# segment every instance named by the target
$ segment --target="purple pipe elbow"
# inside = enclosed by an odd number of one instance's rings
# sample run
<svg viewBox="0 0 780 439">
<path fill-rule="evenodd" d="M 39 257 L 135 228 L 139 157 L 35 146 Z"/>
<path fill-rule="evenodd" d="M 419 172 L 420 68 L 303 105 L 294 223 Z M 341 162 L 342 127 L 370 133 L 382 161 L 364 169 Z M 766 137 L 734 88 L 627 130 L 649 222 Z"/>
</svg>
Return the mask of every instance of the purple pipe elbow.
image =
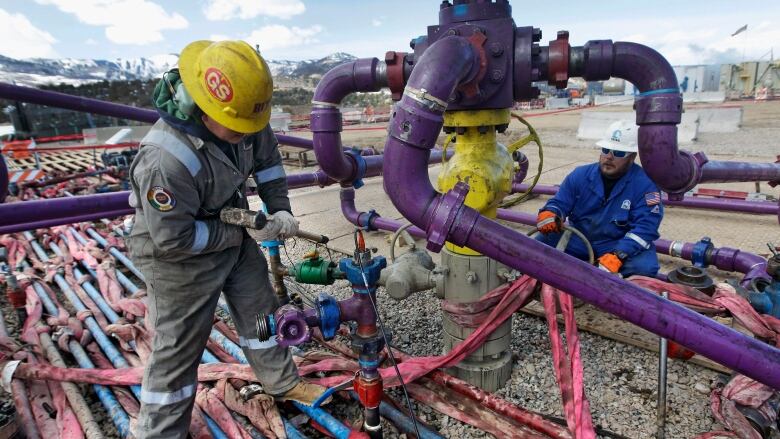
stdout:
<svg viewBox="0 0 780 439">
<path fill-rule="evenodd" d="M 760 164 L 736 162 L 709 162 L 703 153 L 693 154 L 678 150 L 676 125 L 680 122 L 682 110 L 682 99 L 678 92 L 676 75 L 667 60 L 655 50 L 639 44 L 623 42 L 616 42 L 612 51 L 612 75 L 632 82 L 642 94 L 636 99 L 637 123 L 639 127 L 639 154 L 646 172 L 664 191 L 675 197 L 691 189 L 700 182 L 769 181 L 780 179 L 780 164 Z M 595 56 L 593 60 L 600 68 L 590 68 L 585 71 L 602 71 L 610 61 L 608 56 Z"/>
<path fill-rule="evenodd" d="M 439 195 L 430 184 L 427 165 L 431 151 L 443 124 L 443 113 L 446 108 L 446 103 L 458 84 L 467 79 L 479 64 L 479 58 L 468 41 L 460 37 L 450 36 L 438 40 L 428 48 L 420 58 L 409 79 L 403 97 L 394 108 L 389 129 L 389 134 L 385 149 L 384 188 L 394 205 L 404 217 L 423 230 L 427 230 L 431 216 L 439 203 Z M 407 90 L 425 91 L 412 96 Z"/>
<path fill-rule="evenodd" d="M 312 103 L 311 124 L 314 152 L 321 167 L 329 177 L 339 182 L 351 182 L 360 177 L 357 162 L 351 157 L 344 154 L 341 141 L 342 121 L 341 113 L 338 107 L 344 97 L 353 92 L 361 92 L 378 91 L 382 85 L 377 74 L 378 59 L 374 58 L 358 60 L 340 65 L 328 72 L 319 83 L 315 91 Z"/>
</svg>

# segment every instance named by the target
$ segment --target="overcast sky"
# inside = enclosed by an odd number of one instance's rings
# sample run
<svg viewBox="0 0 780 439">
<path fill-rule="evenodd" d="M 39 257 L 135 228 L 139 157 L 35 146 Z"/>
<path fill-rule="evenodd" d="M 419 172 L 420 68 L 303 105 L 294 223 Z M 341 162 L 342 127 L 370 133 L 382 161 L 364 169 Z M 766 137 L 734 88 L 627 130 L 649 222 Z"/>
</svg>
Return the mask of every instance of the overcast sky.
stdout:
<svg viewBox="0 0 780 439">
<path fill-rule="evenodd" d="M 121 57 L 148 57 L 177 52 L 190 41 L 201 39 L 243 39 L 258 45 L 266 58 L 295 60 L 317 58 L 339 51 L 362 57 L 382 57 L 386 50 L 407 50 L 410 39 L 426 32 L 426 26 L 437 22 L 439 0 L 31 0 L 0 0 L 0 54 L 16 58 L 42 57 L 111 59 Z M 558 30 L 569 29 L 571 44 L 580 45 L 591 39 L 608 39 L 640 42 L 656 48 L 674 64 L 737 62 L 744 60 L 767 59 L 774 44 L 775 57 L 780 57 L 780 0 L 742 2 L 734 0 L 660 0 L 639 2 L 634 0 L 591 1 L 561 0 L 551 3 L 511 0 L 514 20 L 518 26 L 531 25 L 542 28 L 545 42 L 551 40 Z M 747 23 L 748 30 L 734 37 L 729 35 Z"/>
</svg>

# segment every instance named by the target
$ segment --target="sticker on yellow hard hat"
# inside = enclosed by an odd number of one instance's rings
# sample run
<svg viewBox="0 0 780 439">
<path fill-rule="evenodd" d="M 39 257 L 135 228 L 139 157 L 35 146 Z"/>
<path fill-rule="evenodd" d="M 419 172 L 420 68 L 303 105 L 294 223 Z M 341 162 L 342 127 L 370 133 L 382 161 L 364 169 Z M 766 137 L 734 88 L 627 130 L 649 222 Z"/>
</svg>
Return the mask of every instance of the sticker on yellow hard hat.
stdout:
<svg viewBox="0 0 780 439">
<path fill-rule="evenodd" d="M 208 91 L 214 98 L 222 102 L 230 102 L 233 97 L 233 88 L 227 76 L 223 74 L 223 72 L 214 67 L 209 67 L 204 74 L 204 80 Z"/>
</svg>

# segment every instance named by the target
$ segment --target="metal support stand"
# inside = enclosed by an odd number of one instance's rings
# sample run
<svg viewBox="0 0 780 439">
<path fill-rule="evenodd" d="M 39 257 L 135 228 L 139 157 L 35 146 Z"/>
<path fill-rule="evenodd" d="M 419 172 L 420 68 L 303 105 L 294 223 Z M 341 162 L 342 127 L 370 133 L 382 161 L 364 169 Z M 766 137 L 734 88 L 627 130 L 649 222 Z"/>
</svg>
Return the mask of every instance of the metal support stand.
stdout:
<svg viewBox="0 0 780 439">
<path fill-rule="evenodd" d="M 658 382 L 657 419 L 657 428 L 656 439 L 665 439 L 665 431 L 667 398 L 666 394 L 667 386 L 667 353 L 668 343 L 666 338 L 661 337 L 659 340 L 659 359 Z M 664 291 L 662 294 L 663 299 L 668 299 L 668 292 Z"/>
</svg>

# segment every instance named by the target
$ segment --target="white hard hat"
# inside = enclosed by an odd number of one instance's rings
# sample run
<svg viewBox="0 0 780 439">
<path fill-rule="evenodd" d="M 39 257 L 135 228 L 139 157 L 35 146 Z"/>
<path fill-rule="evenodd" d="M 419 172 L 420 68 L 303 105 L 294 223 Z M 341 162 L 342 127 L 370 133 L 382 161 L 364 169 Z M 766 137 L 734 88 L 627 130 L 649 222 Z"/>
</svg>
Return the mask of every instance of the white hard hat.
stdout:
<svg viewBox="0 0 780 439">
<path fill-rule="evenodd" d="M 618 151 L 633 152 L 638 152 L 637 127 L 633 121 L 627 120 L 619 120 L 609 125 L 604 138 L 596 143 L 597 146 Z"/>
</svg>

